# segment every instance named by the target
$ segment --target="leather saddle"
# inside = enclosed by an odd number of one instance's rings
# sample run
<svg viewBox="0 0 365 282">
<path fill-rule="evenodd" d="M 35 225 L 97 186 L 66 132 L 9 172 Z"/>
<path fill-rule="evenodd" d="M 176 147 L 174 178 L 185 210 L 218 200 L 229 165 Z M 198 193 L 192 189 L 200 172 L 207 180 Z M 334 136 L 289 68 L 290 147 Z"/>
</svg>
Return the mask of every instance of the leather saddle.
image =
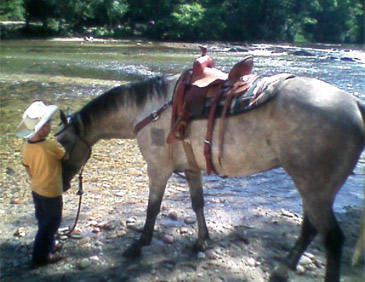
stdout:
<svg viewBox="0 0 365 282">
<path fill-rule="evenodd" d="M 212 101 L 209 109 L 207 130 L 204 151 L 207 167 L 207 173 L 216 172 L 211 160 L 211 143 L 214 120 L 218 103 L 222 100 L 225 101 L 221 116 L 220 129 L 220 149 L 222 145 L 224 126 L 224 120 L 228 108 L 234 96 L 248 90 L 252 83 L 257 79 L 257 75 L 250 74 L 253 67 L 253 56 L 248 56 L 233 66 L 229 73 L 224 72 L 216 68 L 214 62 L 208 54 L 206 47 L 200 46 L 202 55 L 194 61 L 193 68 L 185 71 L 181 76 L 176 84 L 172 104 L 172 111 L 171 130 L 165 142 L 170 143 L 174 140 L 184 141 L 187 137 L 186 127 L 193 118 L 201 118 L 205 108 L 207 99 Z M 195 162 L 188 159 L 189 163 Z M 220 153 L 219 155 L 219 163 L 220 161 Z"/>
</svg>

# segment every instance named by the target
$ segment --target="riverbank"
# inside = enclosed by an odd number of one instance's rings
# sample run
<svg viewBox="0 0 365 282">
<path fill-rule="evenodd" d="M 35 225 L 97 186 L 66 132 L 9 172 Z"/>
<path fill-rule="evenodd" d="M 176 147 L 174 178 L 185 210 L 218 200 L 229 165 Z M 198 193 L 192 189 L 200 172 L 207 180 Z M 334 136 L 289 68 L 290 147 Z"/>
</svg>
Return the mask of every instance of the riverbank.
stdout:
<svg viewBox="0 0 365 282">
<path fill-rule="evenodd" d="M 249 199 L 237 199 L 232 201 L 229 195 L 235 191 L 225 190 L 226 197 L 221 195 L 221 191 L 212 187 L 209 180 L 206 186 L 205 193 L 207 222 L 211 237 L 207 252 L 195 253 L 190 249 L 197 235 L 197 224 L 191 207 L 187 185 L 184 180 L 176 176 L 169 181 L 161 211 L 156 224 L 156 231 L 151 246 L 145 247 L 141 259 L 129 260 L 122 257 L 123 251 L 139 236 L 144 221 L 148 195 L 146 168 L 135 141 L 127 140 L 100 141 L 94 148 L 93 156 L 84 170 L 84 195 L 80 217 L 75 233 L 69 238 L 64 238 L 63 260 L 56 264 L 34 269 L 30 262 L 32 244 L 36 229 L 32 202 L 29 190 L 25 188 L 27 180 L 24 172 L 16 167 L 8 167 L 4 173 L 0 199 L 1 270 L 1 281 L 185 281 L 267 281 L 271 270 L 286 254 L 299 232 L 301 216 L 285 209 L 271 210 L 259 204 L 254 208 L 246 211 L 241 204 Z M 364 281 L 364 262 L 354 268 L 350 266 L 352 252 L 358 235 L 361 212 L 359 208 L 354 207 L 336 215 L 346 236 L 342 267 L 342 281 Z M 323 248 L 318 237 L 304 255 L 295 273 L 291 273 L 290 281 L 321 281 L 324 275 L 325 261 Z M 62 227 L 72 226 L 75 217 L 78 200 L 76 194 L 77 186 L 75 181 L 72 189 L 64 195 L 64 216 Z"/>
<path fill-rule="evenodd" d="M 103 141 L 93 146 L 93 154 L 84 171 L 84 195 L 77 233 L 67 239 L 63 250 L 64 260 L 56 264 L 36 269 L 31 267 L 30 258 L 36 227 L 33 205 L 25 171 L 20 161 L 20 148 L 23 141 L 16 138 L 14 132 L 26 107 L 37 98 L 59 105 L 64 110 L 69 106 L 74 112 L 90 100 L 120 83 L 141 80 L 151 76 L 178 73 L 190 66 L 199 53 L 198 43 L 144 42 L 131 40 L 113 44 L 95 42 L 87 43 L 59 42 L 52 38 L 48 40 L 11 40 L 1 42 L 1 55 L 2 75 L 0 81 L 0 109 L 2 121 L 0 125 L 0 175 L 0 281 L 171 281 L 266 281 L 272 268 L 284 257 L 298 234 L 301 217 L 301 204 L 300 197 L 289 177 L 280 169 L 245 177 L 227 178 L 204 176 L 205 209 L 211 240 L 207 252 L 195 254 L 190 248 L 197 236 L 197 224 L 192 210 L 187 186 L 184 180 L 175 176 L 170 179 L 157 223 L 155 235 L 151 246 L 144 248 L 142 258 L 131 261 L 122 257 L 123 251 L 140 236 L 140 229 L 145 219 L 148 195 L 146 166 L 134 140 Z M 365 58 L 363 51 L 338 49 L 316 49 L 285 45 L 257 45 L 209 44 L 209 49 L 218 67 L 228 71 L 246 53 L 255 56 L 255 73 L 264 74 L 288 72 L 320 78 L 364 99 L 364 66 L 355 58 Z M 365 160 L 363 154 L 357 167 L 337 196 L 334 209 L 346 237 L 342 269 L 342 281 L 364 281 L 364 263 L 354 268 L 349 264 L 359 231 L 361 213 Z M 323 281 L 325 259 L 323 249 L 318 237 L 307 251 L 296 273 L 292 273 L 290 281 Z M 64 195 L 65 206 L 62 227 L 72 226 L 75 217 L 78 201 L 77 182 L 76 178 L 72 190 Z M 236 46 L 248 48 L 248 52 L 234 52 Z M 291 55 L 304 49 L 306 55 Z M 55 118 L 54 126 L 56 131 L 58 123 Z"/>
</svg>

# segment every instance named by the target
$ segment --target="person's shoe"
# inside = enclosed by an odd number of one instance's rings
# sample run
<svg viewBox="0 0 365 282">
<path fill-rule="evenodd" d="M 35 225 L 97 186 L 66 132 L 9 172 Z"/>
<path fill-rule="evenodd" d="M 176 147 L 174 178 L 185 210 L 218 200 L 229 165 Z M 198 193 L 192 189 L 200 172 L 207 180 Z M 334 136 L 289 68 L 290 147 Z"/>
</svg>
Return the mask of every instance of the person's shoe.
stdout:
<svg viewBox="0 0 365 282">
<path fill-rule="evenodd" d="M 57 262 L 63 259 L 63 256 L 60 254 L 56 253 L 54 254 L 50 254 L 46 260 L 46 263 L 52 264 Z"/>
<path fill-rule="evenodd" d="M 57 262 L 61 260 L 63 258 L 61 254 L 57 253 L 53 254 L 51 254 L 44 260 L 38 261 L 40 260 L 34 260 L 33 258 L 33 267 L 38 267 L 43 266 L 48 264 L 52 264 Z"/>
<path fill-rule="evenodd" d="M 63 246 L 63 243 L 62 243 L 58 241 L 56 241 L 53 248 L 52 253 L 53 254 L 62 250 Z"/>
</svg>

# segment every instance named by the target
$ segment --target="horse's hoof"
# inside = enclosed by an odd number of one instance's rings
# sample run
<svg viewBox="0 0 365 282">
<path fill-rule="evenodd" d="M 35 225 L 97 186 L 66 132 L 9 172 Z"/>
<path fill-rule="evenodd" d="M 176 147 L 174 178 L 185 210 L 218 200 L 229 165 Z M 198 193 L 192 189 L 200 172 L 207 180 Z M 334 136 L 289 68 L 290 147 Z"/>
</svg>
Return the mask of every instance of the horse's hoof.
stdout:
<svg viewBox="0 0 365 282">
<path fill-rule="evenodd" d="M 270 277 L 269 282 L 284 282 L 288 281 L 288 273 L 289 269 L 287 266 L 283 265 L 276 266 L 273 272 Z"/>
<path fill-rule="evenodd" d="M 131 259 L 134 259 L 140 257 L 142 252 L 142 247 L 138 244 L 134 244 L 130 246 L 123 252 L 123 257 Z"/>
<path fill-rule="evenodd" d="M 208 246 L 208 241 L 206 240 L 199 240 L 199 239 L 193 244 L 192 249 L 195 252 L 203 252 L 207 250 Z"/>
</svg>

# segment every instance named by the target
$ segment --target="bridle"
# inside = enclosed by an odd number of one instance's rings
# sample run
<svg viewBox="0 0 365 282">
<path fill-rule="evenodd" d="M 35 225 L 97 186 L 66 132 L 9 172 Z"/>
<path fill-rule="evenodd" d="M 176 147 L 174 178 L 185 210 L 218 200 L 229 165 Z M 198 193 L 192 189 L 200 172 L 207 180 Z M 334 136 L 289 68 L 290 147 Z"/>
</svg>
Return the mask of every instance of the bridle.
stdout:
<svg viewBox="0 0 365 282">
<path fill-rule="evenodd" d="M 87 140 L 82 137 L 78 134 L 74 133 L 75 139 L 68 153 L 71 155 L 71 154 L 75 148 L 78 139 L 82 141 L 86 146 L 88 150 L 88 154 L 87 157 L 84 162 L 83 162 L 79 171 L 79 177 L 78 175 L 79 183 L 79 189 L 77 193 L 75 194 L 79 195 L 79 200 L 78 209 L 75 220 L 74 224 L 67 232 L 63 234 L 67 236 L 71 234 L 74 230 L 77 224 L 80 212 L 82 200 L 83 190 L 83 176 L 82 176 L 84 168 L 86 164 L 90 158 L 92 153 L 92 149 L 91 145 L 87 142 Z M 78 121 L 77 120 L 81 121 L 81 119 L 78 115 L 78 119 L 75 120 L 74 116 L 70 116 L 70 122 L 62 129 L 55 134 L 55 137 L 59 135 L 67 129 L 71 127 L 76 125 L 74 124 Z"/>
</svg>

